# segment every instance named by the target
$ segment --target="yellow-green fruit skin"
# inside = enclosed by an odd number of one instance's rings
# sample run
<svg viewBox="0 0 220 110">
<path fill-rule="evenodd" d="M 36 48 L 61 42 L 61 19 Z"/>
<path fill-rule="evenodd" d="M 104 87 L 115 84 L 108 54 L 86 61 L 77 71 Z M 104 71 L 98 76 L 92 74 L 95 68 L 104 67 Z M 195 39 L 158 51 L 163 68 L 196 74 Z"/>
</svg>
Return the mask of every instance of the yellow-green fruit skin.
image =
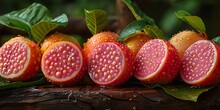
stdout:
<svg viewBox="0 0 220 110">
<path fill-rule="evenodd" d="M 150 35 L 149 37 L 146 33 L 142 32 L 138 32 L 134 34 L 128 37 L 128 38 L 123 41 L 123 42 L 128 48 L 132 50 L 135 56 L 136 56 L 136 55 L 140 49 L 147 41 L 151 40 Z"/>
</svg>

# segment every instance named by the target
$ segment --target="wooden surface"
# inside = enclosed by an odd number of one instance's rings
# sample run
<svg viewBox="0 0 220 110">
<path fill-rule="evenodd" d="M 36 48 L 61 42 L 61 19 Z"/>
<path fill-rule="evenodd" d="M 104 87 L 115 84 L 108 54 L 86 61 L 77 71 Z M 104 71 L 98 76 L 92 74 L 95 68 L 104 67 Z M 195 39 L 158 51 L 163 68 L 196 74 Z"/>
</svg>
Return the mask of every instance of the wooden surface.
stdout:
<svg viewBox="0 0 220 110">
<path fill-rule="evenodd" d="M 191 110 L 204 109 L 220 109 L 220 88 L 215 88 L 207 92 L 202 94 L 197 102 L 185 101 L 177 99 L 167 94 L 163 90 L 159 89 L 152 89 L 148 88 L 138 85 L 132 85 L 128 87 L 120 87 L 108 88 L 100 87 L 92 85 L 88 85 L 69 87 L 55 87 L 51 85 L 44 85 L 46 86 L 28 87 L 15 89 L 3 90 L 0 91 L 0 110 L 82 110 L 80 109 L 87 110 L 132 110 L 161 109 L 165 110 L 166 109 L 175 109 L 186 110 L 193 109 Z"/>
</svg>

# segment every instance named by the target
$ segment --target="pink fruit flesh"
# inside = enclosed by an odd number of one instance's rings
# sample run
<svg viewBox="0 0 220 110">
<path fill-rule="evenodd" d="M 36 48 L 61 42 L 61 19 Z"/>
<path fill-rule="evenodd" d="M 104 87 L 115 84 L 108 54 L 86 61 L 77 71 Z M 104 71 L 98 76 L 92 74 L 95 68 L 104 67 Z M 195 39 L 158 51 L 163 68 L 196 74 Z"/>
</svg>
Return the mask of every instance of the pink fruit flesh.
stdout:
<svg viewBox="0 0 220 110">
<path fill-rule="evenodd" d="M 26 68 L 29 61 L 28 59 L 30 59 L 28 55 L 30 55 L 30 50 L 29 50 L 27 45 L 23 42 L 19 41 L 14 41 L 8 44 L 3 46 L 0 50 L 0 73 L 4 76 L 11 77 L 15 77 L 21 74 L 25 69 Z"/>
<path fill-rule="evenodd" d="M 30 79 L 36 75 L 40 70 L 40 66 L 41 54 L 40 49 L 37 45 L 37 44 L 32 41 L 21 36 L 17 36 L 17 37 L 11 39 L 5 43 L 4 44 L 0 49 L 0 76 L 5 79 L 11 81 L 25 81 Z"/>
<path fill-rule="evenodd" d="M 163 45 L 164 45 L 163 42 L 158 42 L 160 43 L 151 42 L 153 43 L 149 43 L 144 47 L 145 49 L 144 51 L 140 51 L 139 54 L 143 54 L 136 57 L 137 64 L 137 67 L 140 67 L 138 68 L 136 68 L 136 72 L 137 72 L 136 76 L 141 78 L 148 77 L 149 77 L 154 74 L 151 74 L 155 72 L 158 70 L 159 66 L 162 66 L 163 63 L 162 63 L 165 58 L 165 49 Z M 145 63 L 143 63 L 143 58 L 144 60 Z M 148 69 L 145 69 L 146 68 Z"/>
<path fill-rule="evenodd" d="M 42 70 L 46 78 L 50 81 L 56 84 L 65 85 L 69 83 L 74 83 L 81 79 L 83 74 L 82 69 L 84 65 L 84 61 L 83 56 L 80 49 L 75 44 L 65 41 L 60 41 L 62 42 L 57 42 L 53 44 L 47 49 L 43 55 L 41 65 L 42 63 Z"/>
<path fill-rule="evenodd" d="M 133 61 L 130 61 L 131 60 L 135 59 L 130 56 L 134 54 L 128 53 L 132 51 L 130 51 L 126 53 L 125 51 L 125 47 L 120 48 L 119 46 L 114 43 L 109 43 L 103 43 L 97 46 L 91 54 L 88 65 L 89 74 L 91 78 L 96 84 L 106 86 L 115 86 L 123 83 L 129 79 L 131 77 L 132 73 L 131 73 L 133 66 Z M 130 57 L 127 58 L 127 57 L 128 56 Z M 124 54 L 127 54 L 127 56 L 126 55 Z M 128 63 L 129 60 L 129 64 Z"/>
<path fill-rule="evenodd" d="M 198 41 L 190 46 L 186 51 L 182 60 L 180 73 L 182 78 L 186 83 L 194 85 L 199 85 L 204 86 L 213 84 L 217 82 L 218 82 L 216 79 L 218 78 L 219 81 L 219 77 L 219 75 L 214 71 L 219 68 L 216 68 L 219 64 L 218 46 L 217 46 L 211 42 L 206 40 L 200 40 L 202 41 Z M 214 79 L 210 78 L 212 77 L 216 77 Z M 212 80 L 213 81 L 208 81 L 208 80 Z M 207 79 L 207 83 L 206 81 Z"/>
<path fill-rule="evenodd" d="M 146 83 L 153 84 L 158 84 L 156 83 L 162 84 L 166 84 L 172 81 L 177 75 L 177 74 L 179 67 L 180 62 L 176 49 L 170 44 L 167 41 L 158 39 L 153 39 L 155 40 L 151 40 L 144 44 L 143 46 L 137 54 L 135 60 L 135 67 L 134 76 L 138 79 Z"/>
<path fill-rule="evenodd" d="M 120 74 L 121 69 L 123 66 L 123 53 L 119 51 L 118 47 L 111 45 L 112 46 L 105 45 L 95 50 L 96 51 L 98 50 L 99 54 L 98 52 L 97 54 L 92 56 L 92 64 L 90 65 L 94 65 L 96 66 L 92 67 L 90 72 L 94 80 L 102 82 L 107 83 L 115 79 L 118 75 L 119 72 Z M 105 58 L 109 58 L 108 60 Z M 103 65 L 104 64 L 106 65 Z"/>
</svg>

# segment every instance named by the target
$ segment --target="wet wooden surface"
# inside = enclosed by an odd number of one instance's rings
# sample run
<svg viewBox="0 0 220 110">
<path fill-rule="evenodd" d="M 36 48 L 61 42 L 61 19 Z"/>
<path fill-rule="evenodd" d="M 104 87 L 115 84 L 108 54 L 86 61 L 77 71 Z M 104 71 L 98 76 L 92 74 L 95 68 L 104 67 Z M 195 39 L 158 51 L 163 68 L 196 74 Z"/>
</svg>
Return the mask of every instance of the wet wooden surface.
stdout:
<svg viewBox="0 0 220 110">
<path fill-rule="evenodd" d="M 154 89 L 144 87 L 139 85 L 135 86 L 133 85 L 129 87 L 120 87 L 106 88 L 100 87 L 93 85 L 88 85 L 69 87 L 55 87 L 51 85 L 44 85 L 46 86 L 28 87 L 15 89 L 1 90 L 0 93 L 0 110 L 62 110 L 60 109 L 67 110 L 82 110 L 80 109 L 87 110 L 135 110 L 158 109 L 173 109 L 188 110 L 190 109 L 195 110 L 200 109 L 198 110 L 209 109 L 220 109 L 220 88 L 215 88 L 207 92 L 202 94 L 197 102 L 185 101 L 177 99 L 167 94 L 160 88 Z"/>
</svg>

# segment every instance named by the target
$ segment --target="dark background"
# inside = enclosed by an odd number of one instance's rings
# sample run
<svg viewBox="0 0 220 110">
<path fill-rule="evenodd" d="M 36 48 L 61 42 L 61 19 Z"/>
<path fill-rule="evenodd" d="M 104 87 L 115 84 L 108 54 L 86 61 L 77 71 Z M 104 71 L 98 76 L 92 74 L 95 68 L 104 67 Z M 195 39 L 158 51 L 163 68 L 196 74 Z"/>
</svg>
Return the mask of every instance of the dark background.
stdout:
<svg viewBox="0 0 220 110">
<path fill-rule="evenodd" d="M 220 0 L 135 0 L 144 12 L 149 16 L 153 18 L 160 29 L 164 32 L 166 37 L 169 38 L 174 34 L 178 32 L 186 29 L 191 30 L 192 28 L 183 22 L 174 15 L 175 12 L 181 9 L 187 10 L 189 12 L 194 15 L 200 16 L 203 20 L 206 26 L 206 33 L 210 39 L 220 35 L 219 27 L 220 23 L 219 21 L 220 17 Z M 74 19 L 84 21 L 84 9 L 102 9 L 106 11 L 111 19 L 113 19 L 113 22 L 117 24 L 117 26 L 110 26 L 110 28 L 118 28 L 112 30 L 108 28 L 110 30 L 115 32 L 120 33 L 123 28 L 130 22 L 134 20 L 133 16 L 127 8 L 123 4 L 121 0 L 0 0 L 0 15 L 10 12 L 14 10 L 17 10 L 28 7 L 30 5 L 34 2 L 40 3 L 44 5 L 48 8 L 54 18 L 55 17 L 63 13 L 67 14 L 68 18 L 74 21 Z M 1 39 L 2 39 L 12 34 L 17 34 L 20 33 L 15 30 L 10 30 L 5 27 L 0 24 L 0 35 Z M 79 29 L 74 30 L 70 32 L 68 31 L 63 31 L 72 34 L 81 34 L 84 32 L 78 32 L 78 30 L 82 30 L 86 33 L 89 31 L 84 31 L 86 29 L 86 25 L 83 24 L 82 26 L 78 26 Z M 68 29 L 61 29 L 64 30 L 70 30 Z M 1 40 L 1 44 L 3 41 L 5 40 Z M 71 24 L 76 24 L 75 22 Z"/>
</svg>

